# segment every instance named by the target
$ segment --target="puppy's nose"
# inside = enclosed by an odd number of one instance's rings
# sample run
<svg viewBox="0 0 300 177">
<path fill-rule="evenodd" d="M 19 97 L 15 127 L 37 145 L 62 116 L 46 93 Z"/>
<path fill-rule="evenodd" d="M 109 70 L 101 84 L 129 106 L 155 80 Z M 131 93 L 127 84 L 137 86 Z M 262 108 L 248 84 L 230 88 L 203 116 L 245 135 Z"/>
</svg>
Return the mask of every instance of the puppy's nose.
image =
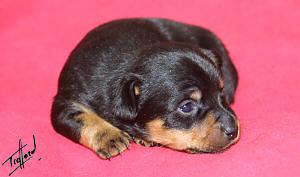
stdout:
<svg viewBox="0 0 300 177">
<path fill-rule="evenodd" d="M 236 138 L 238 134 L 238 130 L 237 126 L 232 126 L 234 127 L 229 126 L 225 126 L 222 124 L 221 123 L 221 127 L 223 131 L 228 138 L 228 139 L 232 140 Z"/>
<path fill-rule="evenodd" d="M 221 129 L 227 137 L 227 138 L 231 140 L 235 139 L 238 135 L 238 127 L 237 123 L 235 119 L 236 119 L 235 117 L 227 114 L 223 114 L 222 116 L 221 114 L 219 121 L 221 125 Z"/>
</svg>

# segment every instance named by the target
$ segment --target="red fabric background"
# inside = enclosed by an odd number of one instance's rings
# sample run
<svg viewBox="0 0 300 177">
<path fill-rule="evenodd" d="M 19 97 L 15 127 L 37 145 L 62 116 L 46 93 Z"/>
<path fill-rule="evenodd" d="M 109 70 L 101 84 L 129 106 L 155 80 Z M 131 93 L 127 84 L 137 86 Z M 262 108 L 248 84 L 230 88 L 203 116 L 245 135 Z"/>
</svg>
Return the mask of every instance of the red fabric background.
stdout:
<svg viewBox="0 0 300 177">
<path fill-rule="evenodd" d="M 12 176 L 67 176 L 122 176 L 126 177 L 137 176 L 226 176 L 239 177 L 254 176 L 300 176 L 300 121 L 299 117 L 300 61 L 299 55 L 300 47 L 300 2 L 291 0 L 266 0 L 238 1 L 230 0 L 226 1 L 218 0 L 209 1 L 151 0 L 144 1 L 124 0 L 81 1 L 43 0 L 0 0 L 0 118 L 1 122 L 0 133 L 0 159 L 1 165 L 18 147 L 19 137 L 32 148 L 32 133 L 36 136 L 37 148 L 33 159 L 26 163 L 24 169 L 16 171 Z M 90 151 L 55 133 L 50 124 L 50 109 L 52 98 L 56 91 L 57 79 L 64 63 L 70 52 L 84 35 L 92 28 L 104 22 L 124 17 L 165 17 L 206 27 L 217 33 L 225 43 L 239 71 L 240 81 L 236 97 L 236 101 L 233 107 L 241 121 L 242 132 L 241 141 L 223 154 L 203 154 L 193 155 L 174 151 L 161 147 L 147 148 L 132 144 L 131 149 L 110 161 L 103 161 Z M 8 163 L 0 166 L 0 176 L 7 176 L 11 169 Z"/>
</svg>

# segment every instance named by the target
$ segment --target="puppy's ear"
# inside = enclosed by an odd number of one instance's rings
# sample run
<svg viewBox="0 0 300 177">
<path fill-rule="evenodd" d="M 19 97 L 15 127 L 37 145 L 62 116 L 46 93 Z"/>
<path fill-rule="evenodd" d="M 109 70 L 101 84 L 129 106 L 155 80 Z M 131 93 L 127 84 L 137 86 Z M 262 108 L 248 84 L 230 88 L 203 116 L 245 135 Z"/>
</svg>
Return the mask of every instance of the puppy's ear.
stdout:
<svg viewBox="0 0 300 177">
<path fill-rule="evenodd" d="M 121 119 L 128 121 L 133 120 L 136 118 L 138 110 L 138 100 L 140 92 L 139 87 L 139 86 L 141 82 L 139 76 L 134 74 L 129 74 L 118 80 L 113 91 L 113 99 L 112 106 L 115 116 Z"/>
</svg>

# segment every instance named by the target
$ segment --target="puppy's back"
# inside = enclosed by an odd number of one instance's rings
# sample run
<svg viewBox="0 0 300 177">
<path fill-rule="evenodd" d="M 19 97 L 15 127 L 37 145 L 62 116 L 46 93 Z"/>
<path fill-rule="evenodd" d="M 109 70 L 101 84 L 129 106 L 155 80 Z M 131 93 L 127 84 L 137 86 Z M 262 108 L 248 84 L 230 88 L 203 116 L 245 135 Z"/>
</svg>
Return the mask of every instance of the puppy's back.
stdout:
<svg viewBox="0 0 300 177">
<path fill-rule="evenodd" d="M 177 42 L 190 44 L 200 48 L 209 49 L 218 57 L 219 63 L 223 63 L 222 67 L 222 71 L 225 75 L 224 80 L 229 83 L 227 89 L 230 96 L 228 99 L 232 103 L 235 89 L 237 85 L 237 74 L 235 69 L 224 46 L 218 38 L 211 32 L 203 28 L 173 21 L 164 19 L 150 18 L 140 18 L 136 19 L 123 19 L 110 22 L 95 28 L 86 35 L 72 52 L 65 65 L 60 76 L 59 83 L 58 95 L 63 95 L 69 99 L 71 98 L 78 99 L 78 91 L 87 95 L 91 98 L 98 97 L 93 93 L 99 93 L 99 90 L 104 92 L 109 81 L 124 75 L 127 71 L 138 58 L 137 56 L 146 48 L 151 48 L 154 44 L 162 42 L 167 43 Z"/>
</svg>

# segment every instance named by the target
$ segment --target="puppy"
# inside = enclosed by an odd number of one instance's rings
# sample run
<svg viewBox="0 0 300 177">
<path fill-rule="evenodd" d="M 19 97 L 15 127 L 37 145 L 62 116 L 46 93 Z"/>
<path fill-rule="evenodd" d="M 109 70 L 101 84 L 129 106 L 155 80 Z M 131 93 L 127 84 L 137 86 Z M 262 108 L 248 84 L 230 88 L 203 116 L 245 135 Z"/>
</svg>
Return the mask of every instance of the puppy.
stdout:
<svg viewBox="0 0 300 177">
<path fill-rule="evenodd" d="M 62 135 L 89 148 L 104 159 L 108 159 L 119 154 L 128 148 L 132 140 L 139 144 L 147 146 L 162 145 L 176 150 L 194 153 L 207 152 L 211 153 L 221 151 L 228 147 L 239 139 L 240 130 L 239 123 L 233 111 L 229 106 L 233 102 L 238 80 L 237 72 L 222 42 L 211 32 L 203 28 L 164 19 L 148 19 L 126 19 L 113 21 L 100 26 L 89 32 L 71 53 L 60 75 L 57 94 L 54 99 L 51 116 L 54 129 Z"/>
</svg>

